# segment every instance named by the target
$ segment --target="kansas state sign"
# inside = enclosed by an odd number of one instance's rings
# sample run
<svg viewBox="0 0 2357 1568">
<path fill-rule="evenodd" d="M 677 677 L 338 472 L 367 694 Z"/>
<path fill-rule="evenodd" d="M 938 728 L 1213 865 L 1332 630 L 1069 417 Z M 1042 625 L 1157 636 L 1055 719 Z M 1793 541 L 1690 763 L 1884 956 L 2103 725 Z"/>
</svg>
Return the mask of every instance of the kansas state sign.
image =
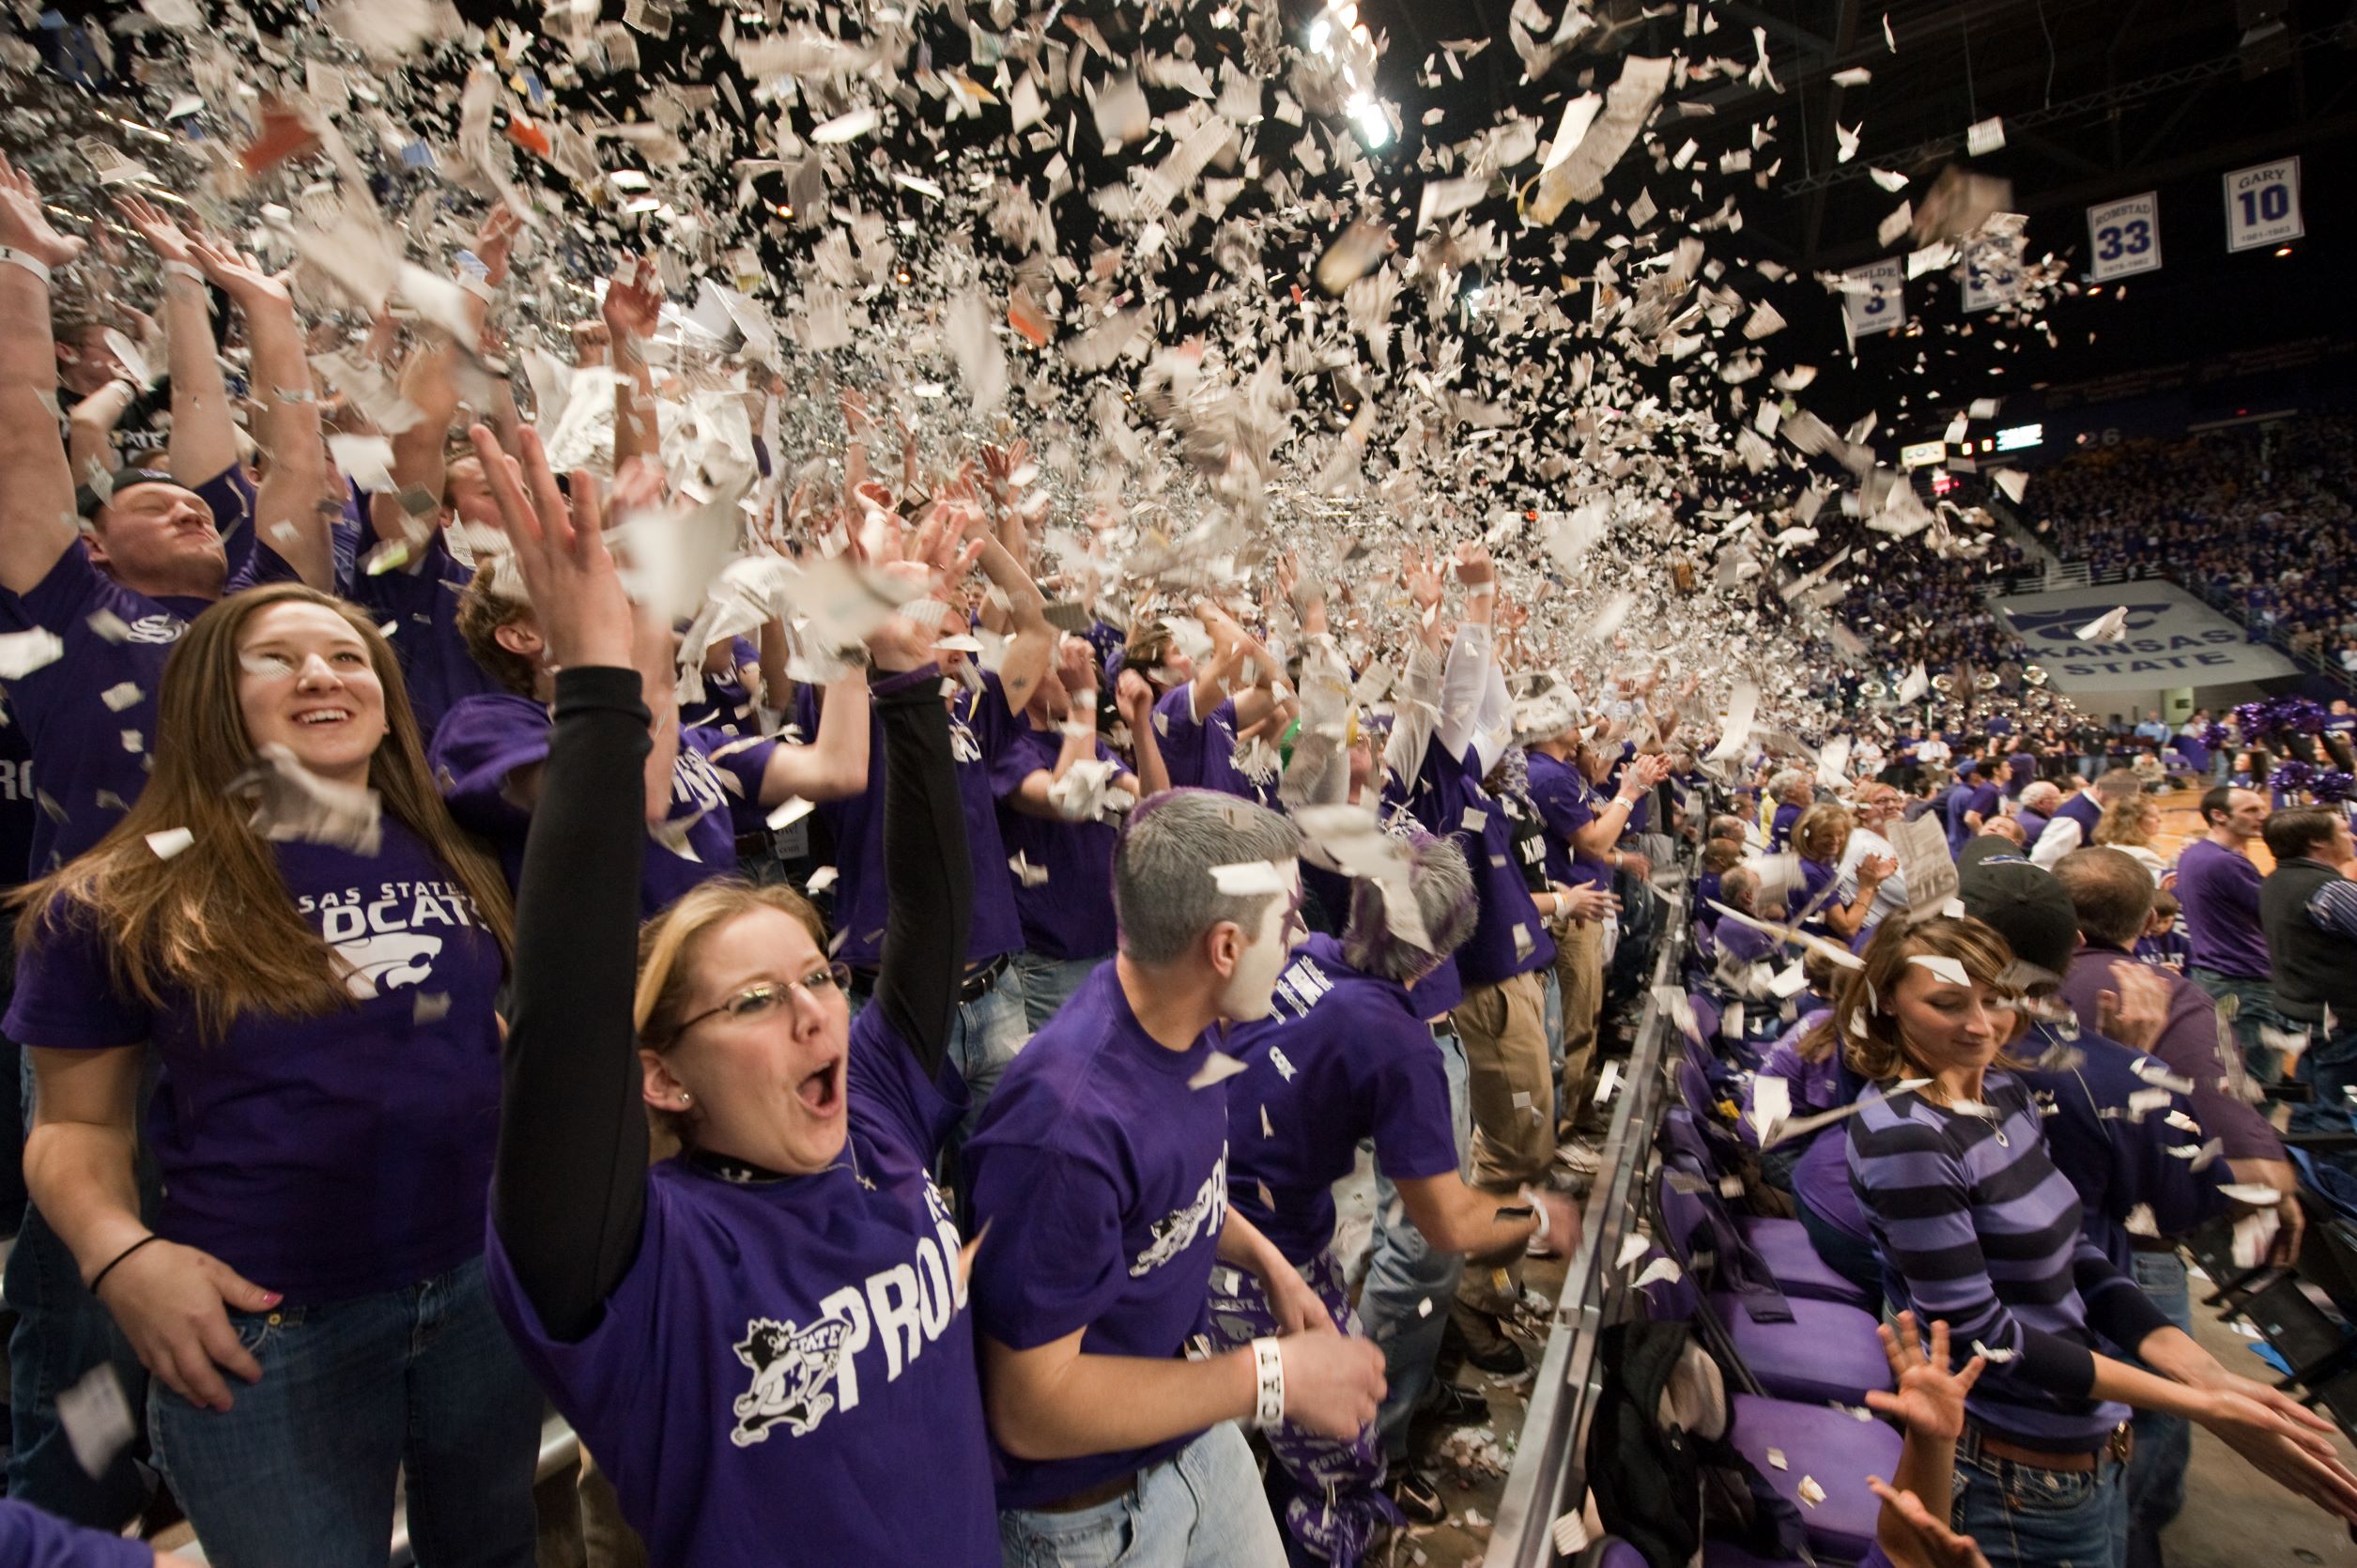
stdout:
<svg viewBox="0 0 2357 1568">
<path fill-rule="evenodd" d="M 2156 689 L 2261 681 L 2297 673 L 2288 660 L 2273 648 L 2249 641 L 2245 630 L 2174 585 L 2157 581 L 2139 581 L 1999 599 L 1995 606 L 2006 624 L 2029 647 L 2028 660 L 2049 670 L 2054 686 L 2070 693 Z M 2127 609 L 2124 631 L 2117 639 L 2083 643 L 2076 633 L 2111 610 L 2123 607 Z"/>
</svg>

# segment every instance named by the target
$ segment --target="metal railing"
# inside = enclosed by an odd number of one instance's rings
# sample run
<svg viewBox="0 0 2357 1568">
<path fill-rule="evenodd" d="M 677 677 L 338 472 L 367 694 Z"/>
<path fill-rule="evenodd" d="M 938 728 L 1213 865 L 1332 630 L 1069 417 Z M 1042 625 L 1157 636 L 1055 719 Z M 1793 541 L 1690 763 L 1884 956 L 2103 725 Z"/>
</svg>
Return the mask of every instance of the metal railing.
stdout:
<svg viewBox="0 0 2357 1568">
<path fill-rule="evenodd" d="M 1662 944 L 1598 1168 L 1585 1206 L 1581 1242 L 1569 1264 L 1553 1323 L 1536 1372 L 1517 1451 L 1484 1560 L 1485 1568 L 1547 1568 L 1557 1560 L 1551 1535 L 1558 1517 L 1585 1506 L 1588 1425 L 1604 1376 L 1597 1356 L 1601 1330 L 1625 1315 L 1632 1274 L 1619 1266 L 1620 1251 L 1643 1216 L 1642 1186 L 1670 1086 L 1668 1051 L 1675 1026 L 1659 999 L 1663 986 L 1675 987 L 1687 938 L 1690 906 L 1682 896 L 1665 922 Z"/>
</svg>

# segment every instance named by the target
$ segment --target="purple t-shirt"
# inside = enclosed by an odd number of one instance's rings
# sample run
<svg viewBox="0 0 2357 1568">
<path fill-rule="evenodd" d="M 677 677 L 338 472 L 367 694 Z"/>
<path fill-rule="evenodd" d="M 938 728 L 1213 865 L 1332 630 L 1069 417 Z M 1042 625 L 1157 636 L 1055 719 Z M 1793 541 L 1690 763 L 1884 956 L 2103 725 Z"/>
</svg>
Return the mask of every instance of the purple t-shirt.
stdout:
<svg viewBox="0 0 2357 1568">
<path fill-rule="evenodd" d="M 1217 1085 L 1189 1086 L 1213 1053 L 1208 1032 L 1183 1053 L 1163 1047 L 1141 1027 L 1119 983 L 1117 964 L 1099 966 L 1008 1068 L 967 1149 L 977 1230 L 989 1232 L 976 1254 L 972 1284 L 979 1330 L 1016 1350 L 1035 1348 L 1084 1330 L 1083 1353 L 1169 1360 L 1208 1325 L 1209 1276 L 1226 1217 L 1227 1096 Z M 999 1507 L 1015 1510 L 1050 1502 L 1167 1458 L 1198 1434 L 1187 1434 L 1145 1448 L 1052 1461 L 1029 1461 L 1000 1450 Z"/>
<path fill-rule="evenodd" d="M 997 675 L 983 671 L 984 690 L 960 689 L 949 704 L 952 752 L 973 878 L 972 921 L 965 960 L 971 965 L 1013 952 L 1025 945 L 992 783 L 992 764 L 1024 723 L 1009 711 Z M 870 775 L 865 792 L 818 807 L 836 845 L 835 926 L 841 939 L 837 957 L 856 968 L 873 968 L 880 961 L 886 901 L 883 865 L 883 810 L 886 756 L 881 718 L 870 710 Z M 819 722 L 819 692 L 806 684 L 796 695 L 796 717 L 803 733 L 815 736 Z"/>
<path fill-rule="evenodd" d="M 1113 851 L 1118 828 L 1111 822 L 1073 822 L 1030 816 L 1007 804 L 1034 771 L 1053 771 L 1063 746 L 1060 732 L 1036 730 L 1025 725 L 1010 731 L 990 771 L 1000 804 L 996 813 L 1013 883 L 1013 896 L 1026 949 L 1055 960 L 1102 959 L 1116 951 L 1117 934 L 1112 883 Z M 1100 761 L 1119 761 L 1101 738 L 1094 753 Z M 1019 856 L 1024 869 L 1012 866 Z"/>
<path fill-rule="evenodd" d="M 1714 928 L 1714 941 L 1720 953 L 1737 964 L 1748 964 L 1777 960 L 1781 944 L 1777 936 L 1738 920 L 1721 917 Z"/>
<path fill-rule="evenodd" d="M 2178 860 L 2176 888 L 2190 943 L 2189 965 L 2237 977 L 2263 978 L 2272 973 L 2257 910 L 2262 877 L 2246 855 L 2202 838 L 2186 844 Z"/>
<path fill-rule="evenodd" d="M 759 731 L 760 727 L 754 699 L 740 673 L 747 666 L 758 666 L 759 654 L 754 643 L 739 636 L 730 639 L 729 669 L 717 675 L 706 671 L 701 677 L 705 697 L 701 702 L 684 704 L 681 711 L 682 724 L 693 727 L 714 729 L 734 735 Z"/>
<path fill-rule="evenodd" d="M 641 866 L 641 914 L 650 917 L 704 881 L 736 873 L 735 838 L 762 826 L 761 787 L 775 744 L 759 738 L 741 739 L 706 730 L 682 729 L 668 821 L 686 824 L 679 848 L 651 833 Z M 502 692 L 466 698 L 450 709 L 434 737 L 428 758 L 457 821 L 498 845 L 511 886 L 517 885 L 531 815 L 509 794 L 515 774 L 547 761 L 551 730 L 547 706 L 533 699 Z"/>
<path fill-rule="evenodd" d="M 1527 752 L 1528 793 L 1546 826 L 1547 873 L 1549 881 L 1574 886 L 1610 886 L 1613 869 L 1604 862 L 1577 854 L 1573 837 L 1593 823 L 1599 807 L 1596 793 L 1577 765 L 1534 749 Z"/>
<path fill-rule="evenodd" d="M 949 1564 L 951 1568 L 996 1568 L 999 1559 L 990 1455 L 954 1219 L 926 1169 L 940 1130 L 962 1111 L 923 1076 L 878 1007 L 865 1008 L 851 1024 L 848 1156 L 822 1174 L 738 1185 L 669 1160 L 648 1172 L 644 1224 L 636 1259 L 587 1336 L 570 1344 L 549 1337 L 517 1283 L 496 1232 L 485 1256 L 492 1297 L 522 1357 L 613 1482 L 624 1514 L 645 1540 L 652 1561 L 702 1568 L 753 1568 L 777 1562 Z"/>
<path fill-rule="evenodd" d="M 2169 1000 L 2163 1029 L 2147 1053 L 2195 1085 L 2187 1097 L 2190 1112 L 2208 1136 L 2221 1138 L 2226 1158 L 2279 1161 L 2288 1159 L 2280 1138 L 2256 1107 L 2241 1098 L 2240 1053 L 2219 1022 L 2214 1001 L 2199 986 L 2166 968 L 2144 965 L 2168 987 Z M 2090 944 L 2072 956 L 2060 993 L 2077 1014 L 2082 1027 L 2092 1033 L 2100 1027 L 2100 992 L 2120 989 L 2110 974 L 2114 964 L 2141 964 L 2132 954 Z"/>
<path fill-rule="evenodd" d="M 1459 1169 L 1442 1052 L 1403 985 L 1349 967 L 1335 938 L 1315 934 L 1302 945 L 1278 980 L 1271 1018 L 1233 1028 L 1227 1048 L 1246 1068 L 1228 1081 L 1229 1201 L 1296 1265 L 1305 1265 L 1331 1241 L 1335 1221 L 1332 1186 L 1352 1172 L 1359 1140 L 1372 1135 L 1382 1172 L 1394 1181 L 1439 1176 Z"/>
<path fill-rule="evenodd" d="M 1225 699 L 1198 724 L 1193 715 L 1192 683 L 1185 683 L 1163 694 L 1157 701 L 1153 718 L 1159 746 L 1173 787 L 1206 787 L 1269 806 L 1273 803 L 1275 777 L 1256 781 L 1236 766 L 1238 717 L 1234 699 Z"/>
<path fill-rule="evenodd" d="M 368 992 L 349 1010 L 312 1019 L 247 1015 L 213 1042 L 201 1038 L 193 1007 L 177 997 L 153 1009 L 117 989 L 109 970 L 109 944 L 78 915 L 64 915 L 48 942 L 18 958 L 18 986 L 5 1026 L 10 1038 L 48 1050 L 99 1050 L 153 1043 L 162 1063 L 146 1130 L 164 1181 L 158 1233 L 218 1256 L 245 1277 L 302 1305 L 402 1287 L 456 1267 L 481 1249 L 501 1086 L 495 998 L 502 958 L 471 899 L 408 829 L 387 818 L 380 854 L 371 859 L 310 842 L 270 845 L 296 905 Z"/>
<path fill-rule="evenodd" d="M 505 688 L 473 658 L 457 626 L 460 595 L 471 579 L 472 572 L 451 557 L 441 531 L 435 531 L 417 561 L 373 575 L 362 570 L 354 578 L 350 597 L 393 628 L 389 634 L 422 734 L 430 742 L 448 709 L 467 698 L 504 693 Z"/>
<path fill-rule="evenodd" d="M 14 1568 L 156 1568 L 156 1549 L 141 1541 L 71 1524 L 24 1502 L 0 1499 L 0 1562 Z"/>
<path fill-rule="evenodd" d="M 42 815 L 36 802 L 34 768 L 28 738 L 4 701 L 0 701 L 0 888 L 12 887 L 27 880 L 37 820 Z"/>
<path fill-rule="evenodd" d="M 1464 853 L 1474 883 L 1478 905 L 1476 929 L 1454 956 L 1458 975 L 1468 989 L 1487 985 L 1552 964 L 1556 952 L 1514 857 L 1512 827 L 1502 806 L 1480 786 L 1475 754 L 1470 747 L 1464 759 L 1451 758 L 1437 734 L 1427 745 L 1423 764 L 1406 802 L 1412 814 L 1434 835 L 1454 838 Z M 1398 778 L 1386 782 L 1384 799 L 1388 807 L 1402 799 Z"/>
<path fill-rule="evenodd" d="M 0 632 L 46 628 L 65 644 L 61 658 L 6 684 L 15 715 L 39 762 L 43 808 L 33 821 L 32 867 L 42 874 L 93 846 L 120 818 L 146 782 L 164 663 L 186 625 L 214 601 L 190 596 L 150 597 L 123 588 L 93 564 L 82 541 L 68 545 L 42 581 L 22 596 L 0 590 Z M 231 546 L 233 565 L 223 594 L 266 581 L 299 580 L 295 569 L 247 525 L 253 492 L 241 470 L 234 468 L 197 487 L 225 536 L 236 527 L 251 554 Z M 104 699 L 118 696 L 129 698 L 119 709 Z"/>
<path fill-rule="evenodd" d="M 1804 812 L 1803 807 L 1788 803 L 1779 805 L 1773 813 L 1766 849 L 1769 853 L 1784 853 L 1789 847 L 1791 831 Z"/>
<path fill-rule="evenodd" d="M 1826 892 L 1836 881 L 1837 867 L 1831 863 L 1805 858 L 1799 860 L 1800 886 L 1792 896 L 1794 904 L 1787 914 L 1796 916 L 1813 905 L 1816 911 L 1798 923 L 1812 933 L 1831 935 L 1824 913 L 1826 907 L 1839 901 L 1839 895 Z"/>
</svg>

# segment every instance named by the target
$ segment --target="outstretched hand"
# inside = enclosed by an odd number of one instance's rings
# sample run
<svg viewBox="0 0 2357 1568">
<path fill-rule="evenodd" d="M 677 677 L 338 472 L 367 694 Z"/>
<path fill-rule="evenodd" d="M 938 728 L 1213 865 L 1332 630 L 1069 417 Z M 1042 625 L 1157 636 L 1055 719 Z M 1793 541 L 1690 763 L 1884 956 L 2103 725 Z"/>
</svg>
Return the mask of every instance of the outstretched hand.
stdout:
<svg viewBox="0 0 2357 1568">
<path fill-rule="evenodd" d="M 633 611 L 604 537 L 595 478 L 578 469 L 571 476 L 569 496 L 560 487 L 536 430 L 527 424 L 517 435 L 516 455 L 509 455 L 487 426 L 478 423 L 470 428 L 551 659 L 560 668 L 598 666 L 629 669 L 636 664 Z M 644 484 L 625 473 L 624 485 Z"/>
<path fill-rule="evenodd" d="M 1903 1312 L 1898 1315 L 1896 1334 L 1888 1324 L 1878 1326 L 1877 1333 L 1893 1376 L 1896 1391 L 1868 1391 L 1865 1399 L 1871 1408 L 1900 1421 L 1908 1430 L 1930 1439 L 1954 1441 L 1964 1432 L 1965 1398 L 1988 1363 L 1977 1353 L 1962 1368 L 1950 1371 L 1949 1326 L 1943 1320 L 1933 1321 L 1928 1350 L 1912 1312 Z"/>
<path fill-rule="evenodd" d="M 138 194 L 124 192 L 116 199 L 117 211 L 162 262 L 193 266 L 194 257 L 189 238 L 174 219 Z"/>
<path fill-rule="evenodd" d="M 25 253 L 51 268 L 67 265 L 80 256 L 87 244 L 82 238 L 60 236 L 51 224 L 39 190 L 30 177 L 17 170 L 5 156 L 0 156 L 0 245 Z"/>
</svg>

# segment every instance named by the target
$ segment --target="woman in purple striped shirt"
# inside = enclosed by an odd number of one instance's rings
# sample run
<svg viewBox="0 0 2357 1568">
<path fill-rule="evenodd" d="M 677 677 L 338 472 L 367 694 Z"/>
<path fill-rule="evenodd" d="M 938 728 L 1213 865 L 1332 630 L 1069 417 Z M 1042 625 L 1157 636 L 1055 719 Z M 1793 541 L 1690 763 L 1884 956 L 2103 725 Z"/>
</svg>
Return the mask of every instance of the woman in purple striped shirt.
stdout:
<svg viewBox="0 0 2357 1568">
<path fill-rule="evenodd" d="M 2357 1522 L 2357 1479 L 2333 1456 L 2329 1424 L 2272 1389 L 2232 1375 L 2162 1315 L 2082 1233 L 2079 1200 L 2044 1148 L 2039 1108 L 2001 1054 L 2026 1023 L 2004 979 L 2013 957 L 1997 932 L 1974 919 L 1936 918 L 1910 926 L 1887 922 L 1843 984 L 1832 1015 L 1850 1066 L 1873 1084 L 1849 1125 L 1850 1176 L 1881 1253 L 1892 1305 L 1949 1325 L 1955 1341 L 1991 1362 L 1967 1401 L 1967 1424 L 1958 1448 L 1952 1519 L 1997 1564 L 2117 1565 L 2124 1552 L 2126 1424 L 2130 1406 L 2203 1422 L 2264 1473 L 2334 1514 Z M 2150 1372 L 2115 1359 L 2101 1347 L 2137 1357 Z"/>
</svg>

